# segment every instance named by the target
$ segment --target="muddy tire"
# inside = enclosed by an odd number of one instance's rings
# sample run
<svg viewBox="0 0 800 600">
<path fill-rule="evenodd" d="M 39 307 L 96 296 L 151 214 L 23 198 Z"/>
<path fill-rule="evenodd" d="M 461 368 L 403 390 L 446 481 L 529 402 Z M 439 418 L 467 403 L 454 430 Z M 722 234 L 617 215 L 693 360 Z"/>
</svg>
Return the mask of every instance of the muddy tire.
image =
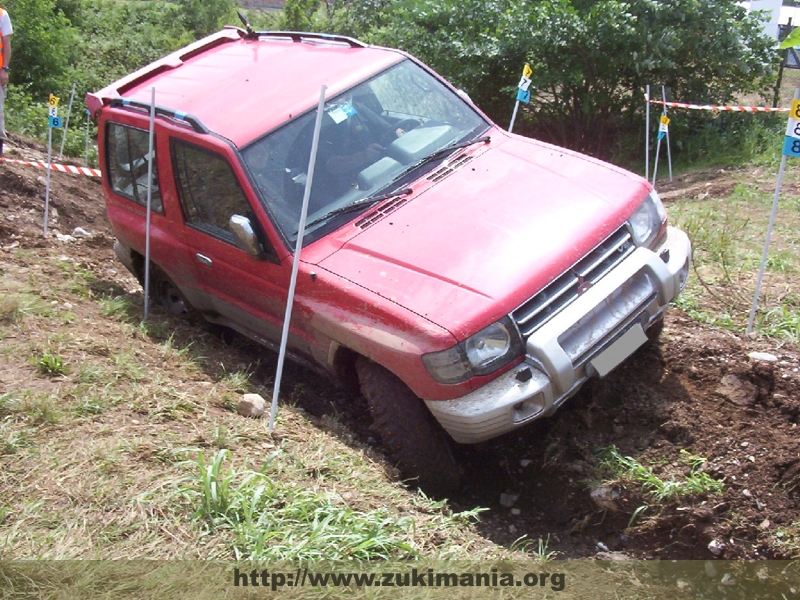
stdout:
<svg viewBox="0 0 800 600">
<path fill-rule="evenodd" d="M 158 268 L 154 268 L 151 280 L 154 300 L 172 316 L 181 316 L 189 313 L 190 307 L 188 302 L 178 288 L 166 274 Z"/>
<path fill-rule="evenodd" d="M 384 447 L 409 483 L 418 487 L 429 496 L 446 497 L 460 490 L 461 479 L 459 467 L 454 455 L 448 436 L 435 420 L 421 400 L 396 376 L 376 363 L 360 357 L 356 364 L 362 394 L 369 404 L 376 428 L 380 434 Z"/>
</svg>

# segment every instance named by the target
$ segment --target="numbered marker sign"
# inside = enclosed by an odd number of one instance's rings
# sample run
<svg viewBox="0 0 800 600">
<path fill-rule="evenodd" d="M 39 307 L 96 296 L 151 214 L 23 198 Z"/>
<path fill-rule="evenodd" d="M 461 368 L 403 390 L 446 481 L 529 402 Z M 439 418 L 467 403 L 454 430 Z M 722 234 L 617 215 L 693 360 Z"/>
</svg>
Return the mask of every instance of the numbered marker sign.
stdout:
<svg viewBox="0 0 800 600">
<path fill-rule="evenodd" d="M 665 115 L 661 115 L 660 121 L 658 139 L 662 139 L 668 132 L 668 127 L 671 120 Z"/>
<path fill-rule="evenodd" d="M 529 103 L 530 101 L 530 86 L 532 82 L 531 78 L 532 72 L 530 65 L 526 63 L 523 69 L 523 74 L 518 86 L 518 91 L 516 99 L 518 102 Z"/>
<path fill-rule="evenodd" d="M 800 100 L 793 100 L 788 121 L 783 148 L 783 155 L 800 157 Z"/>
<path fill-rule="evenodd" d="M 48 100 L 48 119 L 50 128 L 62 128 L 63 124 L 62 120 L 58 115 L 58 108 L 59 98 L 50 93 Z"/>
</svg>

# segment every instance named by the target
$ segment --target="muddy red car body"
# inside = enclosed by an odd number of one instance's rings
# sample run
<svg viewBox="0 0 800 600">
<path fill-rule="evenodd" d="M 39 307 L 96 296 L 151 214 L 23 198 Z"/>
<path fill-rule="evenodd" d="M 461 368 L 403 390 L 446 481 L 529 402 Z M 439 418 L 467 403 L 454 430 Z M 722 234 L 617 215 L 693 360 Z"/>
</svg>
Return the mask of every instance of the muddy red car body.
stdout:
<svg viewBox="0 0 800 600">
<path fill-rule="evenodd" d="M 459 484 L 448 436 L 460 443 L 480 443 L 550 414 L 592 376 L 604 376 L 640 346 L 686 282 L 691 247 L 685 234 L 669 226 L 658 195 L 644 179 L 593 158 L 502 131 L 447 82 L 404 52 L 369 46 L 345 37 L 227 28 L 87 96 L 87 106 L 99 120 L 99 143 L 108 216 L 116 237 L 118 258 L 141 280 L 144 274 L 149 108 L 155 90 L 150 256 L 155 295 L 176 313 L 190 305 L 212 322 L 230 327 L 272 349 L 280 339 L 302 198 L 308 180 L 312 127 L 322 84 L 327 92 L 289 340 L 289 357 L 345 380 L 358 379 L 386 447 L 404 472 L 429 490 L 447 492 Z"/>
</svg>

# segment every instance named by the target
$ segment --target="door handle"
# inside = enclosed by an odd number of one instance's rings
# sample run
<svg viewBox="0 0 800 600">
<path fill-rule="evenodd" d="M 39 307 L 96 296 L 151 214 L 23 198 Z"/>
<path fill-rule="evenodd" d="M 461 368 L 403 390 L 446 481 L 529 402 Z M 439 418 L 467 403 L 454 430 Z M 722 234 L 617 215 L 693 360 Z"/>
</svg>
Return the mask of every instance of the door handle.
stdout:
<svg viewBox="0 0 800 600">
<path fill-rule="evenodd" d="M 214 264 L 213 263 L 212 259 L 200 253 L 196 253 L 196 259 L 202 264 L 207 266 L 211 266 Z"/>
</svg>

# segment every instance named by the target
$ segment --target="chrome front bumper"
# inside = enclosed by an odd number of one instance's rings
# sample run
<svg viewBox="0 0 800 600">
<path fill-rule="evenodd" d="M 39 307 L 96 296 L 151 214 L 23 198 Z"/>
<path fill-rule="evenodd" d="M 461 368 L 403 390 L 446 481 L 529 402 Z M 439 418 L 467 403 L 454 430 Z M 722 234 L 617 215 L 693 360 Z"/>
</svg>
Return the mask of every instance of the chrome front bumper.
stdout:
<svg viewBox="0 0 800 600">
<path fill-rule="evenodd" d="M 603 376 L 623 361 L 646 340 L 644 332 L 661 318 L 668 305 L 682 290 L 687 280 L 692 244 L 681 230 L 670 227 L 661 246 L 654 251 L 639 247 L 604 277 L 531 335 L 527 340 L 525 361 L 479 389 L 458 399 L 443 401 L 426 401 L 428 408 L 449 434 L 459 443 L 476 443 L 496 437 L 541 417 L 551 415 L 563 402 L 576 393 L 590 376 Z"/>
</svg>

